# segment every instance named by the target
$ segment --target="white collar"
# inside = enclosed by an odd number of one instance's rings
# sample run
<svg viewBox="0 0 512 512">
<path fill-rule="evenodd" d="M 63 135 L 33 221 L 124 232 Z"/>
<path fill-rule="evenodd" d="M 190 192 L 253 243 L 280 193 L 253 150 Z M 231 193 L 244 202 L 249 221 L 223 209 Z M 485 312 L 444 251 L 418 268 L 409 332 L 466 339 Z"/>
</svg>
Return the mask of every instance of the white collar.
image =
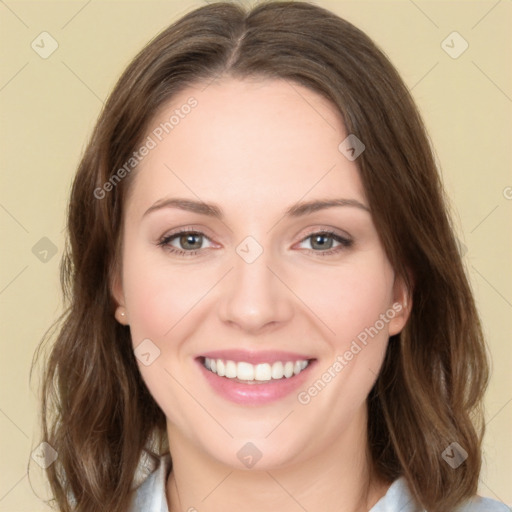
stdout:
<svg viewBox="0 0 512 512">
<path fill-rule="evenodd" d="M 171 468 L 171 458 L 168 452 L 160 456 L 144 449 L 132 483 L 133 496 L 128 512 L 168 512 L 166 490 L 167 481 Z M 400 477 L 392 483 L 383 497 L 373 506 L 369 512 L 426 512 L 423 508 L 419 507 L 414 500 L 404 477 Z M 502 503 L 488 498 L 475 497 L 453 512 L 510 512 L 509 508 Z"/>
</svg>

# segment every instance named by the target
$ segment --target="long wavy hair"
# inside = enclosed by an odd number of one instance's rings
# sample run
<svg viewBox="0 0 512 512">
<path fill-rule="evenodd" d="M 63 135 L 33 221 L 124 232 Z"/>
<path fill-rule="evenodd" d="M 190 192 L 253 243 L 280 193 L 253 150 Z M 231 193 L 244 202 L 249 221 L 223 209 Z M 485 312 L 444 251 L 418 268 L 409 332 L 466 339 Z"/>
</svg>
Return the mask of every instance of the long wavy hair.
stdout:
<svg viewBox="0 0 512 512">
<path fill-rule="evenodd" d="M 61 282 L 67 309 L 42 339 L 37 351 L 37 358 L 45 340 L 54 339 L 41 376 L 41 436 L 59 455 L 46 471 L 54 498 L 50 502 L 64 512 L 125 512 L 130 502 L 134 475 L 145 448 L 159 454 L 168 451 L 165 416 L 146 387 L 136 364 L 129 329 L 115 321 L 112 280 L 119 265 L 124 204 L 135 170 L 100 199 L 97 191 L 125 164 L 144 139 L 155 115 L 173 96 L 189 86 L 228 76 L 237 78 L 264 77 L 298 83 L 327 98 L 337 108 L 347 130 L 363 141 L 367 148 L 356 161 L 381 242 L 396 274 L 404 279 L 411 289 L 412 311 L 403 332 L 391 337 L 381 372 L 368 397 L 368 435 L 372 467 L 387 482 L 404 475 L 416 501 L 431 512 L 446 512 L 476 493 L 481 463 L 481 444 L 484 431 L 482 397 L 488 381 L 488 362 L 481 324 L 457 242 L 447 200 L 426 130 L 408 89 L 382 50 L 364 32 L 326 9 L 305 2 L 269 1 L 247 8 L 231 2 L 213 3 L 189 12 L 150 41 L 124 71 L 105 104 L 79 164 L 69 201 L 66 248 L 61 265 Z M 455 440 L 469 455 L 456 471 L 442 459 L 442 452 Z"/>
</svg>

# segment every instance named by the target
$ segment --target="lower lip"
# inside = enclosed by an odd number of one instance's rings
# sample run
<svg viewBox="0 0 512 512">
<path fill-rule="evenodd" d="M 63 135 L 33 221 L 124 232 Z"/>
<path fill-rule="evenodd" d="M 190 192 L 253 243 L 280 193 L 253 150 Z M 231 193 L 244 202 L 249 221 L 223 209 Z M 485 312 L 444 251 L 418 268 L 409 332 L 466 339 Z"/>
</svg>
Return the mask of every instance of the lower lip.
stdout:
<svg viewBox="0 0 512 512">
<path fill-rule="evenodd" d="M 215 392 L 227 399 L 238 404 L 247 405 L 258 405 L 270 403 L 283 398 L 297 390 L 304 382 L 307 378 L 311 368 L 317 361 L 312 359 L 307 367 L 298 374 L 288 378 L 284 378 L 277 380 L 264 381 L 260 383 L 244 383 L 237 380 L 219 376 L 204 367 L 201 358 L 196 360 L 204 376 Z"/>
</svg>

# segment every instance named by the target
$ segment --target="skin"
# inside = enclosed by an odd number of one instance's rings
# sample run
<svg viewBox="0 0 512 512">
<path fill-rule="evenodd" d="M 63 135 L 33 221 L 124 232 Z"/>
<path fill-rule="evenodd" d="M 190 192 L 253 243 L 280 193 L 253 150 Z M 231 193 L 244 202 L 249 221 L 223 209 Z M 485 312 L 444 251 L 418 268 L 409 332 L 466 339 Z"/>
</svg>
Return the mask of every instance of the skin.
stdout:
<svg viewBox="0 0 512 512">
<path fill-rule="evenodd" d="M 130 326 L 134 348 L 148 337 L 161 353 L 148 367 L 136 360 L 149 390 L 167 417 L 167 430 L 173 463 L 166 490 L 169 511 L 176 512 L 194 508 L 203 512 L 232 510 L 245 511 L 267 510 L 295 511 L 352 512 L 369 510 L 385 493 L 390 483 L 373 478 L 367 456 L 366 400 L 382 364 L 389 337 L 401 331 L 409 316 L 410 302 L 403 280 L 396 278 L 382 246 L 369 211 L 351 206 L 324 209 L 300 218 L 285 218 L 284 211 L 299 201 L 333 198 L 354 199 L 369 207 L 355 162 L 349 161 L 337 148 L 348 135 L 334 105 L 307 88 L 280 80 L 238 80 L 226 78 L 191 88 L 172 98 L 150 125 L 154 129 L 193 95 L 199 103 L 141 162 L 131 187 L 124 214 L 122 265 L 112 291 L 125 316 L 117 320 Z M 318 360 L 303 391 L 319 378 L 350 346 L 354 338 L 398 302 L 402 308 L 306 406 L 297 401 L 297 392 L 270 404 L 254 406 L 237 405 L 216 394 L 206 382 L 193 358 L 211 349 L 284 350 L 311 355 Z M 163 208 L 143 216 L 154 203 L 170 196 L 216 203 L 224 212 L 224 220 L 173 208 Z M 206 234 L 190 242 L 201 248 L 194 256 L 180 256 L 157 244 L 160 239 L 180 227 Z M 251 235 L 264 252 L 250 265 L 236 253 L 237 246 Z M 263 455 L 252 469 L 245 468 L 236 454 L 248 441 L 256 445 Z M 348 248 L 329 237 L 320 249 L 311 235 L 328 228 L 354 241 Z M 174 248 L 191 251 L 190 245 L 178 236 L 170 243 Z M 320 253 L 339 248 L 334 255 Z"/>
</svg>

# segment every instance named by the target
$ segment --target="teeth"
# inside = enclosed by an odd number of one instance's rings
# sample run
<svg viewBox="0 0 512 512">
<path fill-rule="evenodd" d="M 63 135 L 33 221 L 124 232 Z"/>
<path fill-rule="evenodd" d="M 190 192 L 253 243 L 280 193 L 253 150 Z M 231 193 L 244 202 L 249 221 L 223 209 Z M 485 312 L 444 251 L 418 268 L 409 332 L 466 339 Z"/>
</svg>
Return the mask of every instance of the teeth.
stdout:
<svg viewBox="0 0 512 512">
<path fill-rule="evenodd" d="M 263 381 L 267 381 L 271 380 L 272 376 L 271 364 L 267 363 L 263 363 L 255 366 L 255 370 L 254 373 L 255 375 L 254 380 Z M 254 369 L 254 365 L 249 365 L 253 366 Z M 239 365 L 241 364 L 243 363 L 239 363 Z"/>
<path fill-rule="evenodd" d="M 247 362 L 236 362 L 229 360 L 225 361 L 220 359 L 216 359 L 204 358 L 204 365 L 206 368 L 219 376 L 246 381 L 263 381 L 278 380 L 283 378 L 289 378 L 300 373 L 309 365 L 309 361 L 305 360 L 283 362 L 279 361 L 272 364 L 264 363 L 254 365 Z"/>
<path fill-rule="evenodd" d="M 255 367 L 251 364 L 244 362 L 239 362 L 236 366 L 236 377 L 242 380 L 254 380 L 255 371 Z"/>
<path fill-rule="evenodd" d="M 217 360 L 216 363 L 216 370 L 217 375 L 221 376 L 225 376 L 225 365 L 223 361 L 221 360 Z M 211 370 L 215 372 L 215 370 Z"/>
<path fill-rule="evenodd" d="M 281 362 L 277 362 L 272 365 L 271 370 L 271 375 L 272 379 L 281 379 L 284 375 L 284 370 L 283 363 Z"/>
<path fill-rule="evenodd" d="M 286 378 L 290 378 L 293 374 L 294 367 L 294 363 L 292 362 L 287 362 L 284 366 L 284 375 Z"/>
<path fill-rule="evenodd" d="M 226 362 L 225 371 L 225 376 L 228 378 L 237 378 L 237 364 L 234 362 L 229 360 Z"/>
</svg>

